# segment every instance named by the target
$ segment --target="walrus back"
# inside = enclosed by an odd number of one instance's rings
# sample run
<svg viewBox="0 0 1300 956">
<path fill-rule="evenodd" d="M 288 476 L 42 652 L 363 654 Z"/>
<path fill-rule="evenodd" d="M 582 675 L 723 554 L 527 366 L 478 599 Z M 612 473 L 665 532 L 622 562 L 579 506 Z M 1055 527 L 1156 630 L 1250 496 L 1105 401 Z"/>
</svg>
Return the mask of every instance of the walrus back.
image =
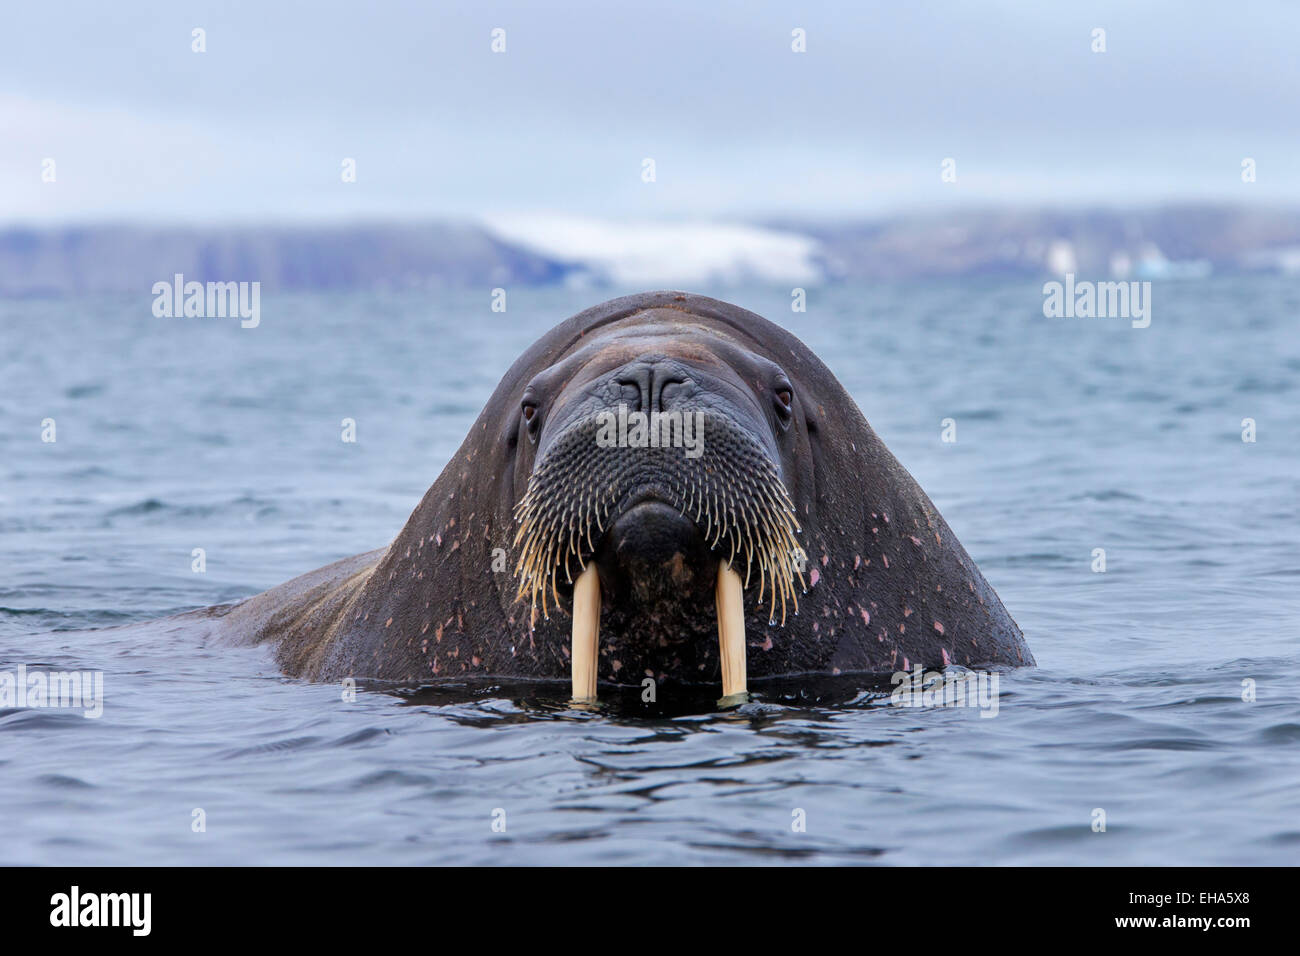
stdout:
<svg viewBox="0 0 1300 956">
<path fill-rule="evenodd" d="M 343 559 L 302 575 L 235 605 L 222 619 L 222 628 L 234 643 L 247 644 L 278 643 L 276 654 L 278 664 L 287 675 L 315 680 L 322 677 L 327 659 L 347 621 L 347 612 L 356 602 L 375 568 L 387 553 L 387 547 Z"/>
</svg>

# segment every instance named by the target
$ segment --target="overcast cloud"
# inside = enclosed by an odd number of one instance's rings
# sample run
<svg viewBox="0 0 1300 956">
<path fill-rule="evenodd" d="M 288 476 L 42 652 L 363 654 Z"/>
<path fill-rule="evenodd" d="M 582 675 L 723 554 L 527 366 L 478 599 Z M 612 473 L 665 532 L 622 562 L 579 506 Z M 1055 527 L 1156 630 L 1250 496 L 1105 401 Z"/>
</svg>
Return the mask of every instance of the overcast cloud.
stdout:
<svg viewBox="0 0 1300 956">
<path fill-rule="evenodd" d="M 358 217 L 560 215 L 653 218 L 858 215 L 921 206 L 987 202 L 1144 204 L 1171 199 L 1300 201 L 1300 3 L 1263 0 L 1233 3 L 1162 2 L 708 3 L 661 0 L 651 4 L 500 2 L 429 3 L 87 2 L 9 4 L 0 41 L 0 222 L 45 223 L 93 220 L 329 219 Z M 1257 161 L 1258 182 L 1243 185 L 1239 167 L 1246 156 Z M 506 29 L 507 53 L 490 52 L 490 30 Z M 357 160 L 357 183 L 341 183 L 342 158 Z M 957 183 L 939 181 L 944 157 L 957 160 Z M 791 53 L 791 30 L 807 30 L 807 53 Z M 194 27 L 206 29 L 207 53 L 190 52 Z M 1107 53 L 1091 53 L 1093 28 L 1105 28 Z M 45 158 L 56 160 L 56 184 L 40 182 Z M 656 183 L 640 180 L 645 157 L 656 160 Z"/>
</svg>

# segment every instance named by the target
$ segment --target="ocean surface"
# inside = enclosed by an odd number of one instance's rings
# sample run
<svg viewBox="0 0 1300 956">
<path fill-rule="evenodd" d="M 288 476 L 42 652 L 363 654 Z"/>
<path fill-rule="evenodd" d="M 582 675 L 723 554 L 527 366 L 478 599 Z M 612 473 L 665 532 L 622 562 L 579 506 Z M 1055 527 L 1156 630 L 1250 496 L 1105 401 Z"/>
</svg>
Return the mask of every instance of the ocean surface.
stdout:
<svg viewBox="0 0 1300 956">
<path fill-rule="evenodd" d="M 283 678 L 265 650 L 214 645 L 182 623 L 140 623 L 249 596 L 305 571 L 390 541 L 459 443 L 508 364 L 545 329 L 577 310 L 628 290 L 511 289 L 504 315 L 485 291 L 263 297 L 257 329 L 233 319 L 155 319 L 151 295 L 0 302 L 0 668 L 102 671 L 103 714 L 93 720 L 72 709 L 0 707 L 0 864 L 1296 864 L 1300 846 L 1300 283 L 1273 277 L 1156 282 L 1149 329 L 1112 319 L 1045 319 L 1041 282 L 980 281 L 808 289 L 808 311 L 793 313 L 789 288 L 704 289 L 788 326 L 829 363 L 889 447 L 929 493 L 1024 631 L 1040 666 L 1001 674 L 996 718 L 970 708 L 897 708 L 879 688 L 827 681 L 772 687 L 738 710 L 718 711 L 709 700 L 657 710 L 626 694 L 594 712 L 570 709 L 565 687 L 362 688 L 351 702 L 338 687 Z M 342 442 L 343 419 L 355 420 L 357 442 Z M 1257 440 L 1243 442 L 1243 419 L 1254 419 Z M 956 442 L 942 441 L 944 419 L 955 422 Z"/>
</svg>

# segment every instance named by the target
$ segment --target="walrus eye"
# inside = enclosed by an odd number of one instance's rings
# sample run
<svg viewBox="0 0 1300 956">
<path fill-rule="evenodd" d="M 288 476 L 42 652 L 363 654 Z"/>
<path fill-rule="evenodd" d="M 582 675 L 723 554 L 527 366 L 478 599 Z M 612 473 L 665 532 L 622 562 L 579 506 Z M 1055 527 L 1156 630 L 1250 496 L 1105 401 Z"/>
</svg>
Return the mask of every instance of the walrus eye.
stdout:
<svg viewBox="0 0 1300 956">
<path fill-rule="evenodd" d="M 532 422 L 536 414 L 537 406 L 531 403 L 526 402 L 522 404 L 522 412 L 525 422 Z"/>
<path fill-rule="evenodd" d="M 780 381 L 774 388 L 774 408 L 777 420 L 782 429 L 788 428 L 793 418 L 793 394 L 792 389 L 786 381 Z"/>
</svg>

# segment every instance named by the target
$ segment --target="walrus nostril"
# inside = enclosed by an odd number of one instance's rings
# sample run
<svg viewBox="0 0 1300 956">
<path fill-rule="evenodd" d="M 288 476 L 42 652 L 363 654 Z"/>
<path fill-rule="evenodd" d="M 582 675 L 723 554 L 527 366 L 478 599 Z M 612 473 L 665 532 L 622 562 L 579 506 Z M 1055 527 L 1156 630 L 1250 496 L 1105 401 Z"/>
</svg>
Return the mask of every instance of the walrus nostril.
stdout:
<svg viewBox="0 0 1300 956">
<path fill-rule="evenodd" d="M 648 367 L 642 366 L 626 371 L 616 379 L 617 384 L 634 389 L 636 394 L 635 405 L 629 410 L 636 411 L 648 411 L 651 400 L 652 370 Z"/>
<path fill-rule="evenodd" d="M 688 384 L 688 378 L 675 366 L 661 366 L 654 363 L 643 363 L 622 371 L 615 380 L 617 384 L 635 393 L 635 407 L 629 407 L 633 411 L 656 412 L 664 411 L 667 402 L 665 392 L 672 386 L 682 386 Z"/>
</svg>

